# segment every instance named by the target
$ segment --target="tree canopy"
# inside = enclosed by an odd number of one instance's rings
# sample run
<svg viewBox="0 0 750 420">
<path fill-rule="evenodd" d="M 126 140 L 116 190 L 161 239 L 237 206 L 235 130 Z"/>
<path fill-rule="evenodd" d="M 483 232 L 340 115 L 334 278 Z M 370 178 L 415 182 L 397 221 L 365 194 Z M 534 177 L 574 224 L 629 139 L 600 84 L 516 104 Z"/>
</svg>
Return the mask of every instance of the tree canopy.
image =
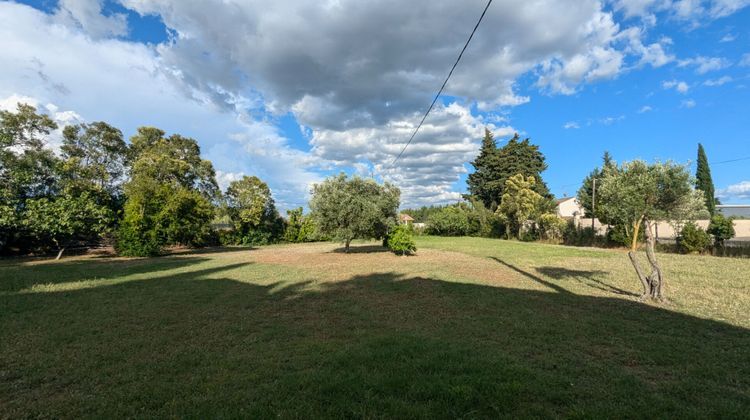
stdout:
<svg viewBox="0 0 750 420">
<path fill-rule="evenodd" d="M 654 222 L 661 220 L 683 219 L 701 208 L 702 194 L 693 189 L 690 175 L 685 167 L 669 163 L 648 164 L 637 160 L 622 165 L 615 171 L 606 171 L 601 178 L 601 185 L 598 189 L 599 203 L 603 212 L 617 220 L 626 221 L 631 226 L 633 233 L 629 256 L 643 287 L 643 295 L 658 299 L 663 297 L 664 276 L 655 254 Z M 634 252 L 638 249 L 638 233 L 643 225 L 647 242 L 647 256 L 652 272 L 648 275 L 643 274 Z"/>
<path fill-rule="evenodd" d="M 520 173 L 525 177 L 533 177 L 535 181 L 533 189 L 545 198 L 549 199 L 552 197 L 540 174 L 547 169 L 544 156 L 537 145 L 533 145 L 528 138 L 523 140 L 516 134 L 502 147 L 498 148 L 491 132 L 487 128 L 479 154 L 472 164 L 476 170 L 468 176 L 467 183 L 470 195 L 483 203 L 485 207 L 492 210 L 496 209 L 501 200 L 507 180 Z"/>
<path fill-rule="evenodd" d="M 387 183 L 381 185 L 370 179 L 365 179 L 355 176 L 351 178 L 342 173 L 340 175 L 328 178 L 321 183 L 314 185 L 311 200 L 309 204 L 312 214 L 321 232 L 343 242 L 348 253 L 351 241 L 356 238 L 372 238 L 383 239 L 388 233 L 388 228 L 395 224 L 400 200 L 400 190 L 391 184 Z"/>
</svg>

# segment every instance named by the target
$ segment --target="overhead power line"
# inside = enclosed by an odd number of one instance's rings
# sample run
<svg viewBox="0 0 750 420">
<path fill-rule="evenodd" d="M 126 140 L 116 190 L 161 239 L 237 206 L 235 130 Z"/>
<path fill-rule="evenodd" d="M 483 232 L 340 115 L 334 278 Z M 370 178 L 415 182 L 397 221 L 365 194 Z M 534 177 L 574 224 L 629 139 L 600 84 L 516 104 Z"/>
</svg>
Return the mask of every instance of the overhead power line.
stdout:
<svg viewBox="0 0 750 420">
<path fill-rule="evenodd" d="M 420 122 L 405 145 L 400 152 L 394 159 L 389 166 L 392 167 L 401 157 L 416 135 L 439 98 L 466 50 L 492 2 L 492 0 L 489 0 L 465 44 L 452 67 L 449 73 L 429 107 L 423 116 Z"/>
</svg>

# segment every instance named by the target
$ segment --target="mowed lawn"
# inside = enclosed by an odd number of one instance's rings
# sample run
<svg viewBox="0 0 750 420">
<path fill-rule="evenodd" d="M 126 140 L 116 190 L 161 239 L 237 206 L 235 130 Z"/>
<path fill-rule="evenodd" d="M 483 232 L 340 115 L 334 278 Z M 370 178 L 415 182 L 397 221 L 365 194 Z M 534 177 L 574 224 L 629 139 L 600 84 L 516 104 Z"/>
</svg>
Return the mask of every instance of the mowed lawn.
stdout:
<svg viewBox="0 0 750 420">
<path fill-rule="evenodd" d="M 335 252 L 339 245 L 328 243 L 206 250 L 152 259 L 72 257 L 60 261 L 0 260 L 0 417 L 178 417 L 205 418 L 229 417 L 284 418 L 343 417 L 578 417 L 747 418 L 750 414 L 750 260 L 660 254 L 666 274 L 668 302 L 660 305 L 636 302 L 640 287 L 624 252 L 471 238 L 418 238 L 418 256 L 396 257 L 374 244 L 359 244 L 352 255 Z"/>
</svg>

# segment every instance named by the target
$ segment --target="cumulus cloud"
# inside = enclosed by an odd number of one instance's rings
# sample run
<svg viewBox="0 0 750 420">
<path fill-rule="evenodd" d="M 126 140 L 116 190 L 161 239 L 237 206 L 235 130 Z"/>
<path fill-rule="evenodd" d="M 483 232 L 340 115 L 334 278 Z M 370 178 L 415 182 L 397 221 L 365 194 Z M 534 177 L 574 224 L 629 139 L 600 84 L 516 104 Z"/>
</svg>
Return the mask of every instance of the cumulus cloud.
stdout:
<svg viewBox="0 0 750 420">
<path fill-rule="evenodd" d="M 127 16 L 117 13 L 106 16 L 102 14 L 102 0 L 60 0 L 54 16 L 56 22 L 80 28 L 91 37 L 96 38 L 102 38 L 110 36 L 125 36 L 128 32 Z"/>
<path fill-rule="evenodd" d="M 741 66 L 746 67 L 750 67 L 750 53 L 745 53 L 741 58 L 739 64 Z"/>
<path fill-rule="evenodd" d="M 0 66 L 0 98 L 5 98 L 2 105 L 27 102 L 50 114 L 61 124 L 88 121 L 106 121 L 122 129 L 126 136 L 134 133 L 137 126 L 155 125 L 170 133 L 176 132 L 197 139 L 205 156 L 213 161 L 216 168 L 226 173 L 257 174 L 269 183 L 279 203 L 303 201 L 309 190 L 309 183 L 322 179 L 310 157 L 304 157 L 305 152 L 291 146 L 271 120 L 253 118 L 246 108 L 256 105 L 249 99 L 237 97 L 231 111 L 213 106 L 213 102 L 175 82 L 172 75 L 162 70 L 159 53 L 152 47 L 116 39 L 96 39 L 77 26 L 59 25 L 56 17 L 19 4 L 0 2 L 0 37 L 3 41 L 0 60 L 14 66 Z M 46 78 L 40 77 L 35 70 L 42 68 Z M 58 137 L 52 136 L 52 143 L 59 142 Z M 274 148 L 265 152 L 262 147 Z"/>
<path fill-rule="evenodd" d="M 678 67 L 694 66 L 697 74 L 704 74 L 713 71 L 720 70 L 729 66 L 730 64 L 729 60 L 721 57 L 709 57 L 699 56 L 697 57 L 678 61 Z"/>
<path fill-rule="evenodd" d="M 172 41 L 157 48 L 161 62 L 189 92 L 204 92 L 202 97 L 224 104 L 228 97 L 262 97 L 263 109 L 279 115 L 289 112 L 310 131 L 312 154 L 327 165 L 373 171 L 403 187 L 407 203 L 454 199 L 455 193 L 449 193 L 480 141 L 482 121 L 471 115 L 471 105 L 484 112 L 521 105 L 532 100 L 529 94 L 520 92 L 515 82 L 527 73 L 536 78 L 536 86 L 551 94 L 573 94 L 583 84 L 618 77 L 628 60 L 659 67 L 673 59 L 666 51 L 666 43 L 646 43 L 644 31 L 629 31 L 626 36 L 598 0 L 568 0 L 552 4 L 547 0 L 510 0 L 493 4 L 444 93 L 464 105 L 448 106 L 428 118 L 427 132 L 418 134 L 439 150 L 435 152 L 419 141 L 409 147 L 403 161 L 408 164 L 421 151 L 433 167 L 429 171 L 418 165 L 403 165 L 396 176 L 383 163 L 393 159 L 434 94 L 476 20 L 478 10 L 450 0 L 411 2 L 407 8 L 399 1 L 361 2 L 352 0 L 318 3 L 303 2 L 227 1 L 188 2 L 173 0 L 123 0 L 123 5 L 143 14 L 158 14 L 177 35 Z M 455 124 L 460 108 L 474 122 Z M 225 27 L 242 29 L 228 32 Z M 562 6 L 567 13 L 557 13 Z"/>
<path fill-rule="evenodd" d="M 579 123 L 575 121 L 568 121 L 570 122 L 566 122 L 563 126 L 564 129 L 579 129 L 580 127 Z"/>
<path fill-rule="evenodd" d="M 466 170 L 464 164 L 476 156 L 479 147 L 478 140 L 482 137 L 485 126 L 493 131 L 498 140 L 511 135 L 516 131 L 510 126 L 497 126 L 473 115 L 468 107 L 455 102 L 446 106 L 438 105 L 400 159 L 393 164 L 394 159 L 404 147 L 419 120 L 418 114 L 380 126 L 358 128 L 344 131 L 330 130 L 315 130 L 311 141 L 314 154 L 341 167 L 351 166 L 360 168 L 360 173 L 366 175 L 373 173 L 381 175 L 383 179 L 394 183 L 402 189 L 402 201 L 412 206 L 442 203 L 458 199 L 460 195 L 452 190 L 453 185 Z M 372 166 L 362 164 L 371 161 Z"/>
<path fill-rule="evenodd" d="M 750 200 L 750 180 L 748 181 L 743 181 L 736 184 L 731 185 L 723 189 L 717 190 L 717 196 L 724 199 Z"/>
<path fill-rule="evenodd" d="M 627 17 L 639 17 L 651 25 L 655 23 L 657 14 L 664 14 L 667 18 L 679 21 L 688 22 L 691 27 L 698 26 L 704 22 L 728 16 L 750 5 L 750 0 L 613 0 L 615 10 L 621 11 Z"/>
<path fill-rule="evenodd" d="M 640 108 L 637 112 L 640 114 L 650 112 L 654 109 L 652 107 L 648 105 L 644 105 L 644 106 Z"/>
<path fill-rule="evenodd" d="M 689 86 L 686 82 L 682 81 L 674 80 L 666 81 L 662 82 L 662 87 L 665 89 L 670 89 L 674 88 L 678 92 L 682 94 L 686 94 L 689 90 Z"/>
<path fill-rule="evenodd" d="M 721 38 L 719 42 L 724 43 L 732 42 L 736 40 L 736 35 L 732 33 L 727 33 L 729 34 L 726 34 Z"/>
<path fill-rule="evenodd" d="M 704 84 L 705 85 L 710 87 L 721 86 L 732 81 L 733 79 L 732 77 L 728 76 L 722 76 L 722 77 L 715 79 L 710 79 L 705 81 Z"/>
</svg>

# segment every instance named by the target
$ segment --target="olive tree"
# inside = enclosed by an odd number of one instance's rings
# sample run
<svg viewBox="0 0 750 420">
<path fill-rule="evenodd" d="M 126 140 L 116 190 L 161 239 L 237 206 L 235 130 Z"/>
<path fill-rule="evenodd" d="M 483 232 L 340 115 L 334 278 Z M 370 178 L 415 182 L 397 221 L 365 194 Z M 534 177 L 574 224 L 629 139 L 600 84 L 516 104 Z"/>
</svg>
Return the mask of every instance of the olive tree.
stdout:
<svg viewBox="0 0 750 420">
<path fill-rule="evenodd" d="M 382 239 L 387 235 L 389 226 L 395 225 L 400 197 L 400 190 L 388 182 L 382 185 L 370 179 L 365 179 L 355 176 L 350 178 L 342 173 L 313 186 L 312 197 L 309 206 L 312 214 L 321 232 L 343 242 L 345 246 L 345 251 L 349 252 L 350 242 L 356 238 L 373 238 Z"/>
<path fill-rule="evenodd" d="M 665 280 L 662 269 L 656 257 L 654 227 L 655 223 L 660 220 L 675 220 L 689 218 L 690 214 L 701 208 L 702 193 L 693 189 L 690 175 L 685 167 L 671 163 L 658 163 L 650 165 L 642 161 L 636 160 L 622 165 L 619 170 L 606 172 L 601 180 L 601 184 L 598 190 L 599 204 L 604 212 L 617 220 L 627 221 L 633 233 L 628 255 L 643 288 L 642 298 L 662 299 Z M 644 229 L 646 241 L 646 253 L 651 272 L 646 276 L 638 261 L 636 253 L 639 247 L 638 238 L 640 229 Z"/>
</svg>

